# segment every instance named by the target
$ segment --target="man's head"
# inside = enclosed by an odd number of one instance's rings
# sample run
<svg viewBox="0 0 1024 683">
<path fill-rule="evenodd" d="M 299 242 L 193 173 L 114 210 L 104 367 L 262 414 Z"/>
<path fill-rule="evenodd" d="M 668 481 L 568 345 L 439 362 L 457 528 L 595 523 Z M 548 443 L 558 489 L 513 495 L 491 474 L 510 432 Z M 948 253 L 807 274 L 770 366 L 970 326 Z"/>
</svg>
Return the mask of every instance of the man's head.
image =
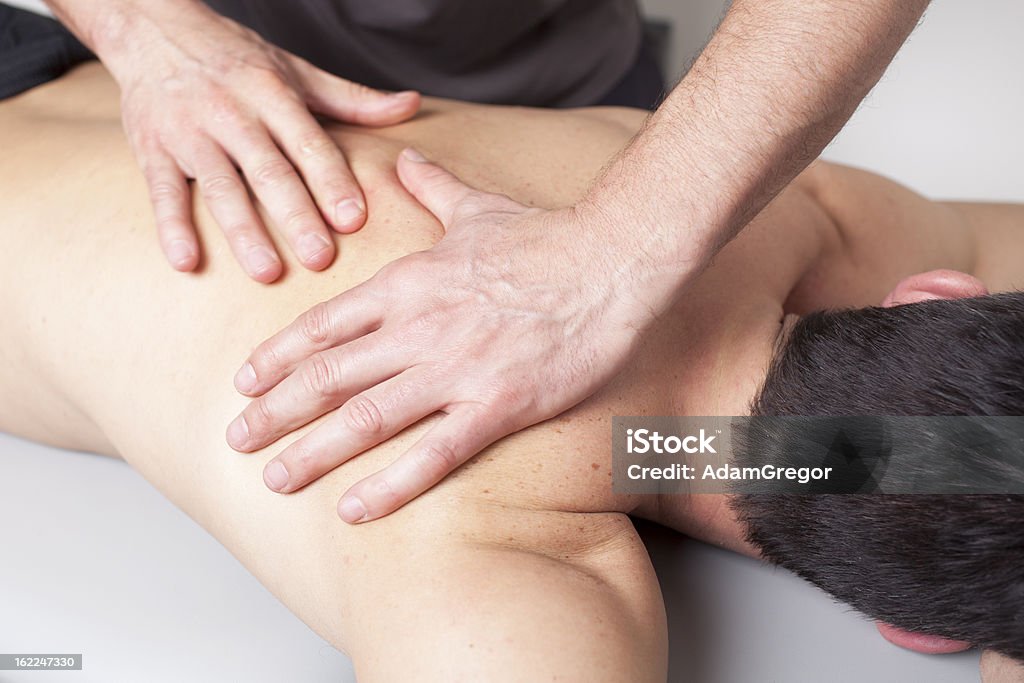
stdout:
<svg viewBox="0 0 1024 683">
<path fill-rule="evenodd" d="M 906 278 L 888 295 L 882 307 L 816 312 L 799 319 L 784 337 L 751 410 L 757 415 L 1024 415 L 1024 292 L 989 295 L 982 284 L 971 276 L 951 271 L 935 271 Z"/>
<path fill-rule="evenodd" d="M 747 528 L 748 539 L 766 558 L 789 569 L 866 614 L 904 630 L 966 641 L 1024 660 L 1024 497 L 988 495 L 750 495 L 737 497 L 732 504 Z M 988 295 L 978 280 L 952 271 L 936 271 L 907 278 L 892 291 L 880 308 L 815 313 L 798 320 L 784 338 L 752 407 L 752 414 L 770 416 L 810 415 L 1024 415 L 1024 292 Z M 745 454 L 752 460 L 771 458 L 767 450 Z"/>
</svg>

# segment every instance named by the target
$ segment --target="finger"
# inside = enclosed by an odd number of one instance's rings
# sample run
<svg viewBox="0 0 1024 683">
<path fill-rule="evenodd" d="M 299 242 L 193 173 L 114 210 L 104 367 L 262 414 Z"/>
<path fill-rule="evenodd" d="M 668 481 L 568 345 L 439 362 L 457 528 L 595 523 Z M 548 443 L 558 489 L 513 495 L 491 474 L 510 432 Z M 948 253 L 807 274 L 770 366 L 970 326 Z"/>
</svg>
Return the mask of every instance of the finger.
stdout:
<svg viewBox="0 0 1024 683">
<path fill-rule="evenodd" d="M 348 291 L 329 301 L 315 305 L 282 330 L 258 346 L 235 375 L 234 384 L 239 392 L 251 396 L 260 395 L 276 385 L 303 361 L 318 352 L 350 342 L 377 329 L 380 322 L 380 311 L 375 299 L 366 295 L 366 289 L 361 286 Z"/>
<path fill-rule="evenodd" d="M 264 470 L 264 480 L 271 489 L 284 493 L 292 492 L 317 479 L 350 459 L 390 438 L 438 409 L 437 387 L 428 380 L 423 370 L 409 370 L 352 398 L 317 428 L 285 449 L 282 453 L 268 463 Z"/>
<path fill-rule="evenodd" d="M 363 193 L 351 171 L 344 155 L 335 142 L 309 112 L 299 105 L 267 118 L 282 148 L 298 169 L 322 214 L 330 225 L 340 233 L 353 233 L 364 225 L 366 218 L 366 205 Z"/>
<path fill-rule="evenodd" d="M 339 501 L 338 513 L 346 522 L 354 523 L 372 520 L 390 514 L 433 486 L 474 455 L 504 435 L 499 426 L 500 421 L 486 415 L 480 409 L 468 407 L 454 410 L 397 460 L 383 470 L 362 480 L 351 487 Z"/>
<path fill-rule="evenodd" d="M 246 188 L 231 162 L 220 148 L 210 142 L 197 153 L 195 163 L 197 184 L 211 214 L 221 227 L 236 258 L 250 276 L 257 281 L 268 283 L 277 279 L 282 271 L 281 263 L 256 211 Z"/>
<path fill-rule="evenodd" d="M 414 116 L 420 108 L 421 100 L 419 93 L 412 91 L 386 93 L 330 74 L 302 61 L 295 61 L 295 72 L 301 83 L 309 106 L 314 111 L 344 122 L 369 126 L 383 126 L 397 124 Z"/>
<path fill-rule="evenodd" d="M 227 438 L 229 445 L 237 451 L 247 452 L 261 448 L 341 405 L 357 393 L 387 380 L 404 369 L 401 349 L 390 348 L 380 335 L 370 334 L 347 344 L 325 350 L 310 357 L 293 372 L 267 393 L 252 401 L 228 427 Z"/>
<path fill-rule="evenodd" d="M 451 226 L 456 207 L 469 197 L 477 193 L 475 189 L 465 184 L 454 175 L 437 165 L 428 161 L 420 152 L 410 147 L 402 151 L 397 164 L 398 176 L 404 187 L 429 211 L 440 221 L 446 230 Z"/>
<path fill-rule="evenodd" d="M 184 272 L 195 270 L 199 261 L 199 247 L 192 219 L 192 207 L 188 185 L 184 175 L 173 160 L 160 150 L 143 154 L 140 159 L 154 210 L 157 231 L 161 246 L 170 264 L 177 270 Z"/>
<path fill-rule="evenodd" d="M 325 225 L 300 175 L 264 129 L 248 128 L 237 130 L 229 135 L 227 148 L 241 169 L 274 225 L 283 232 L 294 252 L 304 266 L 312 270 L 322 270 L 334 259 L 335 249 Z"/>
</svg>

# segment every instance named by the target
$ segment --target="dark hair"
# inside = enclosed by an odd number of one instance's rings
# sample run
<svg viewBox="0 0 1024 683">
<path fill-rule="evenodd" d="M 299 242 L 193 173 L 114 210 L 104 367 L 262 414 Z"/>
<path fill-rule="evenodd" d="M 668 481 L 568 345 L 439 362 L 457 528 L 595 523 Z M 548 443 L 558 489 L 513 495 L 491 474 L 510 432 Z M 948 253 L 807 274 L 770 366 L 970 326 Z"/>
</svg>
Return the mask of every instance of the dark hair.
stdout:
<svg viewBox="0 0 1024 683">
<path fill-rule="evenodd" d="M 767 560 L 777 563 L 871 617 L 909 631 L 967 641 L 1024 661 L 1024 495 L 805 495 L 753 494 L 736 496 L 730 504 L 747 528 L 747 538 Z M 902 306 L 813 313 L 799 320 L 777 353 L 750 411 L 757 416 L 827 415 L 832 416 L 1024 415 L 1024 292 L 951 300 L 934 300 Z M 772 457 L 761 450 L 745 454 L 750 459 Z"/>
</svg>

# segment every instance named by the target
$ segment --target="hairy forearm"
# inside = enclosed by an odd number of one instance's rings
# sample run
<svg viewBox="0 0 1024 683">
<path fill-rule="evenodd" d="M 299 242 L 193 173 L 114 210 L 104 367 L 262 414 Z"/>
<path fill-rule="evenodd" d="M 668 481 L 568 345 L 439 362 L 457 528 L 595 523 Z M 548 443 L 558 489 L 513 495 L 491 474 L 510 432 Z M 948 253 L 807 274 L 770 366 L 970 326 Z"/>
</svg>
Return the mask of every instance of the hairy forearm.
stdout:
<svg viewBox="0 0 1024 683">
<path fill-rule="evenodd" d="M 838 0 L 735 0 L 718 31 L 693 67 L 627 149 L 610 166 L 581 205 L 609 219 L 607 224 L 631 226 L 630 235 L 619 235 L 643 263 L 631 264 L 630 271 L 647 273 L 663 281 L 639 283 L 650 291 L 672 291 L 696 271 L 823 150 L 873 87 L 926 8 L 928 0 L 868 0 L 845 2 Z"/>
<path fill-rule="evenodd" d="M 143 14 L 158 15 L 164 12 L 177 13 L 189 11 L 208 11 L 199 0 L 106 0 L 99 2 L 92 0 L 44 0 L 56 17 L 111 68 L 110 61 L 118 60 L 122 54 L 130 59 L 129 39 L 133 26 L 141 19 Z"/>
</svg>

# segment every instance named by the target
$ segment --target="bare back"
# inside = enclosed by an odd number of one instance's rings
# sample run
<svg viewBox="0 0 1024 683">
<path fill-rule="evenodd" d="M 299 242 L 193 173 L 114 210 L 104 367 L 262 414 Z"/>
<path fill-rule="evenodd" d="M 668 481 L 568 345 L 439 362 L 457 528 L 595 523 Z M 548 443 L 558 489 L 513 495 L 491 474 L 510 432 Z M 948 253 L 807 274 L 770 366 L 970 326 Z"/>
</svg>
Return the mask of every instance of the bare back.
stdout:
<svg viewBox="0 0 1024 683">
<path fill-rule="evenodd" d="M 782 313 L 825 306 L 876 304 L 899 277 L 930 268 L 990 269 L 991 287 L 1010 286 L 1010 258 L 979 255 L 982 231 L 959 209 L 933 204 L 875 176 L 820 164 L 795 183 L 729 246 L 651 333 L 630 365 L 609 387 L 557 419 L 505 439 L 406 509 L 362 529 L 339 526 L 333 502 L 348 486 L 394 459 L 428 425 L 420 424 L 293 495 L 280 496 L 265 489 L 259 472 L 279 445 L 250 456 L 238 455 L 224 444 L 224 427 L 245 403 L 232 389 L 231 376 L 252 347 L 314 304 L 357 284 L 397 257 L 429 247 L 442 237 L 440 225 L 402 190 L 393 171 L 398 152 L 410 143 L 478 187 L 547 207 L 571 204 L 639 127 L 644 114 L 626 110 L 543 111 L 430 101 L 416 121 L 384 130 L 337 129 L 336 136 L 366 192 L 371 220 L 358 234 L 340 238 L 338 260 L 324 273 L 311 273 L 289 261 L 284 279 L 269 287 L 245 277 L 201 203 L 196 210 L 206 260 L 196 275 L 181 275 L 165 265 L 157 245 L 144 183 L 119 129 L 116 90 L 100 67 L 90 66 L 0 107 L 0 187 L 3 209 L 0 291 L 19 293 L 4 305 L 6 343 L 0 346 L 0 384 L 21 399 L 2 403 L 0 428 L 64 446 L 119 454 L 218 538 L 316 629 L 356 648 L 361 635 L 349 633 L 343 620 L 315 612 L 305 595 L 315 584 L 345 610 L 385 597 L 380 579 L 397 568 L 350 554 L 351 547 L 392 547 L 400 537 L 411 548 L 419 538 L 455 537 L 502 551 L 573 559 L 573 589 L 585 596 L 595 580 L 620 598 L 607 605 L 627 631 L 660 611 L 657 583 L 625 514 L 644 504 L 611 494 L 608 418 L 616 414 L 740 414 L 766 363 Z M 665 645 L 653 636 L 626 660 Z M 361 588 L 358 598 L 338 585 L 340 575 Z M 295 585 L 293 570 L 301 560 L 307 585 Z M 548 632 L 549 647 L 583 647 L 574 641 L 559 645 Z M 1024 252 L 1024 239 L 1000 250 Z"/>
</svg>

